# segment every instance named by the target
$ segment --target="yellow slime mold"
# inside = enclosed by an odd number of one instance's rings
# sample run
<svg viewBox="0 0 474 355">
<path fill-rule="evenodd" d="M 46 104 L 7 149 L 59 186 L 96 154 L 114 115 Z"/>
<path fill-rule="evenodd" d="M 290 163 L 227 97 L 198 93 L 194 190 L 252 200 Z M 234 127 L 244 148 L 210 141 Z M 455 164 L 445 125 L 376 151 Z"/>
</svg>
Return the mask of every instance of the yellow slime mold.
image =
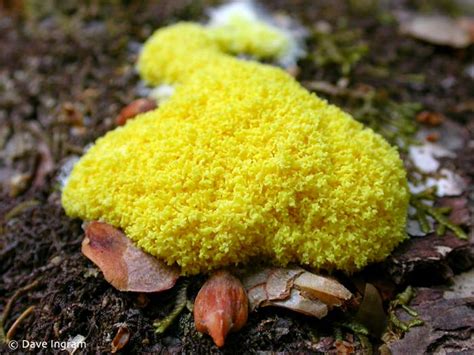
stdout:
<svg viewBox="0 0 474 355">
<path fill-rule="evenodd" d="M 239 31 L 227 36 L 220 30 L 184 23 L 159 30 L 147 42 L 140 57 L 138 67 L 143 78 L 152 84 L 169 83 L 177 86 L 174 95 L 156 110 L 141 115 L 99 139 L 76 165 L 63 191 L 62 202 L 68 215 L 88 220 L 102 220 L 120 228 L 145 251 L 172 264 L 178 263 L 185 274 L 193 274 L 251 260 L 262 260 L 279 265 L 295 262 L 317 268 L 336 269 L 352 272 L 372 262 L 383 260 L 403 238 L 409 197 L 405 173 L 397 151 L 380 136 L 354 120 L 347 114 L 307 91 L 283 70 L 256 62 L 240 60 L 225 53 L 240 48 L 258 57 L 269 55 L 268 47 L 258 47 L 252 34 L 255 28 Z M 280 45 L 273 46 L 274 56 L 280 55 L 286 39 L 280 38 Z"/>
</svg>

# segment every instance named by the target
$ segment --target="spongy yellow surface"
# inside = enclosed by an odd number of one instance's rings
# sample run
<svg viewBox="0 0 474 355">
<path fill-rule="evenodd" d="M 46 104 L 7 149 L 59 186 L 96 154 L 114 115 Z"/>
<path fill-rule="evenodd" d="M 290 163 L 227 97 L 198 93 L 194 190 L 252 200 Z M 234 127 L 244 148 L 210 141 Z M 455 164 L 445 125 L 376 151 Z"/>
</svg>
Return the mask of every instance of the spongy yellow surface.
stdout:
<svg viewBox="0 0 474 355">
<path fill-rule="evenodd" d="M 185 274 L 192 274 L 251 260 L 263 260 L 280 265 L 293 262 L 318 268 L 354 271 L 370 262 L 384 259 L 404 237 L 408 197 L 406 177 L 398 153 L 379 135 L 364 127 L 338 108 L 308 92 L 282 70 L 258 63 L 239 60 L 223 53 L 222 43 L 216 43 L 208 29 L 193 24 L 180 24 L 157 31 L 147 42 L 139 60 L 139 70 L 144 79 L 152 83 L 172 83 L 178 85 L 175 94 L 158 109 L 141 115 L 100 138 L 76 165 L 63 191 L 62 202 L 68 215 L 88 220 L 103 220 L 121 229 L 144 250 L 171 263 L 178 263 Z"/>
</svg>

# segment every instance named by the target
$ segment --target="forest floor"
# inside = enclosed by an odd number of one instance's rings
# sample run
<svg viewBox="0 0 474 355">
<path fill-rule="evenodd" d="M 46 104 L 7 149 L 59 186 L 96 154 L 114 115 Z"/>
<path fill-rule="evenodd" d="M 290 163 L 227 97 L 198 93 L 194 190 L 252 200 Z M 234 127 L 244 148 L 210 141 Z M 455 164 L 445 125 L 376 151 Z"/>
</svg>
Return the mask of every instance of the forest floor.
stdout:
<svg viewBox="0 0 474 355">
<path fill-rule="evenodd" d="M 230 335 L 224 348 L 219 350 L 208 337 L 195 332 L 191 313 L 186 308 L 164 334 L 155 334 L 153 322 L 167 315 L 174 306 L 177 288 L 155 295 L 119 292 L 106 282 L 99 271 L 80 251 L 84 234 L 79 220 L 72 220 L 65 215 L 60 203 L 60 182 L 67 166 L 72 164 L 94 140 L 116 127 L 115 119 L 123 107 L 148 93 L 134 68 L 140 46 L 156 28 L 182 20 L 203 21 L 210 1 L 98 2 L 51 1 L 0 1 L 0 310 L 4 312 L 10 299 L 11 307 L 2 325 L 6 331 L 27 308 L 33 305 L 32 314 L 21 321 L 11 338 L 34 341 L 69 340 L 78 335 L 85 336 L 86 352 L 108 352 L 118 331 L 125 329 L 130 336 L 122 352 L 251 353 L 266 351 L 297 351 L 302 353 L 391 351 L 398 354 L 442 351 L 464 353 L 474 352 L 474 307 L 472 266 L 474 261 L 472 221 L 474 158 L 474 50 L 472 45 L 462 48 L 425 42 L 400 31 L 400 19 L 407 13 L 414 15 L 437 13 L 456 17 L 467 13 L 464 2 L 428 1 L 390 1 L 383 6 L 374 1 L 266 1 L 268 10 L 287 14 L 308 28 L 307 53 L 293 73 L 304 86 L 345 109 L 401 147 L 401 155 L 409 162 L 408 146 L 430 141 L 448 148 L 450 153 L 438 159 L 442 167 L 457 174 L 454 190 L 434 199 L 435 206 L 451 206 L 452 210 L 448 216 L 469 238 L 462 241 L 449 227 L 439 235 L 430 230 L 406 241 L 386 261 L 349 277 L 338 275 L 362 295 L 365 283 L 375 284 L 386 312 L 395 296 L 411 285 L 416 292 L 411 304 L 424 322 L 406 332 L 396 328 L 391 320 L 392 331 L 383 335 L 376 330 L 366 336 L 343 324 L 344 315 L 338 312 L 319 320 L 276 308 L 263 308 L 251 314 L 247 325 L 240 332 Z M 188 298 L 192 301 L 206 277 L 198 276 L 190 279 Z M 404 311 L 391 309 L 403 321 L 409 316 Z M 11 351 L 6 344 L 1 346 L 0 352 Z M 406 169 L 417 169 L 408 163 Z"/>
</svg>

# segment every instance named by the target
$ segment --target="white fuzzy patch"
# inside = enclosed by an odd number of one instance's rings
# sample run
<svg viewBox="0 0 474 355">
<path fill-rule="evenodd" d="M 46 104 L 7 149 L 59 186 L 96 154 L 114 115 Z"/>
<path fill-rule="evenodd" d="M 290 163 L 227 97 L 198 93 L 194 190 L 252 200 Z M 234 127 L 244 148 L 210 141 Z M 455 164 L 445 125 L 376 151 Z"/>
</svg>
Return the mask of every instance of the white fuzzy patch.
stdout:
<svg viewBox="0 0 474 355">
<path fill-rule="evenodd" d="M 297 60 L 305 55 L 304 39 L 307 35 L 307 31 L 295 21 L 289 17 L 281 14 L 275 15 L 270 14 L 261 7 L 256 5 L 253 1 L 247 0 L 240 0 L 231 2 L 226 4 L 209 10 L 209 18 L 208 26 L 213 27 L 224 26 L 230 22 L 233 18 L 237 17 L 245 19 L 249 21 L 262 22 L 275 29 L 288 39 L 288 49 L 276 59 L 277 64 L 286 67 L 290 67 L 296 65 Z"/>
<path fill-rule="evenodd" d="M 149 94 L 148 97 L 158 102 L 158 104 L 161 104 L 168 100 L 173 94 L 175 90 L 173 86 L 165 84 L 163 84 L 152 89 Z"/>
<path fill-rule="evenodd" d="M 262 14 L 258 15 L 259 10 L 256 7 L 253 2 L 249 1 L 236 1 L 220 6 L 216 8 L 211 8 L 209 11 L 209 16 L 210 18 L 208 24 L 209 26 L 214 27 L 224 26 L 228 24 L 236 16 L 251 21 L 258 21 L 263 19 L 264 15 Z"/>
<path fill-rule="evenodd" d="M 57 176 L 57 180 L 60 186 L 61 190 L 64 188 L 73 169 L 74 165 L 78 162 L 80 157 L 75 155 L 68 157 L 67 159 L 62 165 Z"/>
</svg>

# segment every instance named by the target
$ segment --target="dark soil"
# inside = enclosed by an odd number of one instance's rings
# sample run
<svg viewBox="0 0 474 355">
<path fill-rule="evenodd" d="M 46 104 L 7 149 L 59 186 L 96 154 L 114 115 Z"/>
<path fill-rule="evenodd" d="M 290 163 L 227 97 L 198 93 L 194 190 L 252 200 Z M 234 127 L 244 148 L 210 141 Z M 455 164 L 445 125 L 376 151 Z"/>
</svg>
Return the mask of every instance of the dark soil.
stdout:
<svg viewBox="0 0 474 355">
<path fill-rule="evenodd" d="M 155 2 L 111 1 L 87 1 L 78 7 L 74 1 L 0 1 L 0 271 L 0 311 L 17 290 L 36 281 L 38 285 L 17 299 L 4 325 L 7 330 L 27 307 L 35 305 L 34 315 L 22 321 L 13 339 L 44 340 L 67 340 L 79 334 L 86 336 L 87 352 L 106 352 L 111 350 L 111 342 L 120 327 L 127 327 L 131 336 L 123 352 L 204 353 L 219 352 L 210 339 L 196 333 L 190 312 L 186 309 L 164 335 L 154 334 L 153 322 L 169 313 L 173 306 L 177 288 L 158 295 L 148 296 L 119 292 L 107 283 L 92 263 L 80 253 L 82 237 L 81 221 L 66 218 L 61 206 L 58 177 L 65 163 L 82 154 L 83 148 L 115 126 L 114 120 L 121 108 L 142 95 L 145 90 L 133 68 L 140 45 L 156 28 L 180 20 L 202 20 L 209 2 L 180 0 Z M 472 138 L 474 127 L 474 82 L 467 69 L 474 61 L 474 50 L 434 46 L 399 34 L 393 11 L 403 9 L 426 11 L 427 2 L 393 1 L 387 9 L 369 5 L 378 2 L 364 1 L 368 5 L 363 8 L 351 6 L 351 1 L 265 1 L 272 11 L 285 11 L 311 29 L 318 21 L 360 33 L 357 40 L 368 47 L 368 52 L 353 68 L 347 77 L 350 88 L 373 89 L 388 100 L 419 103 L 422 109 L 443 114 Z M 336 312 L 327 319 L 316 320 L 279 309 L 268 308 L 251 314 L 245 329 L 228 337 L 224 352 L 294 351 L 310 353 L 341 350 L 341 341 L 335 343 L 335 321 L 344 316 Z M 408 284 L 430 286 L 448 281 L 453 274 L 472 267 L 472 244 L 453 245 L 454 252 L 447 261 L 441 258 L 430 265 L 412 269 L 397 269 L 395 277 L 391 263 L 370 268 L 352 280 L 352 286 L 369 279 L 387 294 L 386 302 Z M 298 80 L 306 84 L 317 81 L 335 84 L 343 76 L 337 63 L 319 67 L 310 57 L 301 60 Z M 468 182 L 474 172 L 474 146 L 465 146 L 451 163 Z M 328 99 L 354 112 L 362 105 L 345 96 L 326 94 Z M 343 331 L 341 336 L 347 349 L 361 350 L 361 344 L 350 331 Z M 189 299 L 194 298 L 205 277 L 195 277 L 190 280 Z M 393 256 L 393 261 L 412 246 L 407 243 Z M 442 0 L 438 6 L 428 10 L 451 11 Z M 308 53 L 316 51 L 317 42 L 309 38 Z M 370 336 L 370 342 L 378 346 L 382 340 Z M 461 196 L 472 203 L 472 191 Z M 426 278 L 434 269 L 439 277 Z M 455 237 L 448 234 L 443 241 Z"/>
</svg>

